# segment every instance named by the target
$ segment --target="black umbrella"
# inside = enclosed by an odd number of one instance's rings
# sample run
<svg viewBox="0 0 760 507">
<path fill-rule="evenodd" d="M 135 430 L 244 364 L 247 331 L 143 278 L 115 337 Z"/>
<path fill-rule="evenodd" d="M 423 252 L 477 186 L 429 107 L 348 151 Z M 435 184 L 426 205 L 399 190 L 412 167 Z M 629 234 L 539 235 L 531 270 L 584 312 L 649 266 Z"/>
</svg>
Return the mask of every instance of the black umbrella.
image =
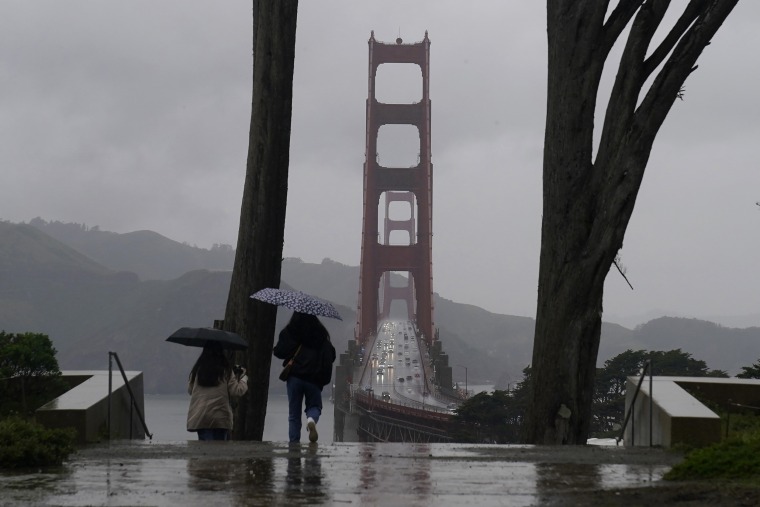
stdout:
<svg viewBox="0 0 760 507">
<path fill-rule="evenodd" d="M 213 328 L 205 327 L 198 328 L 184 327 L 174 332 L 166 341 L 177 343 L 189 346 L 203 347 L 207 342 L 217 342 L 224 348 L 242 350 L 248 349 L 248 344 L 238 334 Z"/>
<path fill-rule="evenodd" d="M 298 291 L 293 291 L 284 289 L 266 288 L 258 291 L 249 297 L 278 306 L 284 306 L 297 312 L 343 320 L 332 304 L 305 293 Z"/>
</svg>

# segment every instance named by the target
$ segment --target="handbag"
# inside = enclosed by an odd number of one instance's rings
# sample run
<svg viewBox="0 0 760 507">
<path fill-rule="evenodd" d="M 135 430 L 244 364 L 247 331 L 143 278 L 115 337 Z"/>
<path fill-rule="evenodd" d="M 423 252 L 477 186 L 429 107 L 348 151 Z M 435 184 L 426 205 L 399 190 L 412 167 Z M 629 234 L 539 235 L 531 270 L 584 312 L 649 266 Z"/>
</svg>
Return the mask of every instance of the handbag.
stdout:
<svg viewBox="0 0 760 507">
<path fill-rule="evenodd" d="M 285 366 L 279 375 L 279 379 L 282 381 L 287 381 L 291 370 L 294 363 L 294 359 L 301 349 L 301 345 L 300 344 L 295 353 Z"/>
</svg>

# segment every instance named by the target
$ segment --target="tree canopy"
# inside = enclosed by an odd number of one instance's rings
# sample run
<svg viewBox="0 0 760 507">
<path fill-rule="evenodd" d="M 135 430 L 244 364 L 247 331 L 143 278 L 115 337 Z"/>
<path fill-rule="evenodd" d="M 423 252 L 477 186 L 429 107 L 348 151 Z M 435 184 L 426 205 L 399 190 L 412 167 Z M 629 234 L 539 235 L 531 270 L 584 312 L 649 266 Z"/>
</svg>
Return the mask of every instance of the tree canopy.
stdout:
<svg viewBox="0 0 760 507">
<path fill-rule="evenodd" d="M 519 443 L 528 403 L 530 399 L 531 379 L 531 369 L 529 365 L 523 371 L 523 380 L 515 385 L 512 391 L 496 390 L 491 393 L 479 393 L 463 402 L 457 410 L 453 419 L 452 437 L 456 442 L 479 443 L 496 443 L 500 444 Z"/>
<path fill-rule="evenodd" d="M 753 365 L 747 366 L 742 367 L 742 371 L 737 375 L 738 378 L 749 379 L 760 379 L 760 358 Z"/>
<path fill-rule="evenodd" d="M 56 356 L 56 351 L 49 336 L 39 333 L 8 333 L 0 330 L 0 392 L 0 396 L 3 400 L 1 409 L 4 416 L 12 412 L 19 412 L 26 415 L 51 399 L 61 394 L 65 390 Z"/>
</svg>

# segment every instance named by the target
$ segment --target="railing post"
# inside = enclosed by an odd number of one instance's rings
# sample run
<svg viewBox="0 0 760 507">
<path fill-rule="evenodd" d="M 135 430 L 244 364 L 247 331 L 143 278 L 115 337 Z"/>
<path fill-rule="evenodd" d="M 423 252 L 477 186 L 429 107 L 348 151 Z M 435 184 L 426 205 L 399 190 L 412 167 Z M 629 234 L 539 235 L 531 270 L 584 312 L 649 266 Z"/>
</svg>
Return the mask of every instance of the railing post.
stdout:
<svg viewBox="0 0 760 507">
<path fill-rule="evenodd" d="M 125 373 L 124 369 L 117 354 L 114 352 L 109 352 L 109 358 L 115 358 L 123 379 L 126 388 L 130 397 L 131 406 L 130 407 L 130 412 L 133 406 L 136 411 L 141 422 L 143 428 L 147 436 L 152 440 L 152 435 L 148 429 L 141 411 L 136 405 L 135 401 L 135 397 Z M 109 441 L 110 439 L 110 413 L 111 385 L 111 367 L 109 362 Z M 130 423 L 130 433 L 131 429 L 131 420 Z"/>
<path fill-rule="evenodd" d="M 632 417 L 631 418 L 631 447 L 635 447 L 635 416 L 634 416 Z M 635 397 L 633 398 L 629 413 L 634 414 L 635 412 L 635 405 L 636 399 Z"/>
<path fill-rule="evenodd" d="M 113 365 L 112 356 L 113 353 L 109 351 L 108 355 L 109 357 L 109 365 L 108 388 L 107 413 L 107 435 L 110 443 L 111 437 L 111 411 L 112 389 L 112 369 Z"/>
<path fill-rule="evenodd" d="M 649 371 L 649 447 L 653 447 L 653 361 L 651 358 L 648 365 Z"/>
<path fill-rule="evenodd" d="M 726 429 L 725 434 L 725 438 L 728 438 L 729 433 L 730 421 L 730 417 L 732 402 L 732 401 L 729 397 L 728 401 L 727 410 Z"/>
</svg>

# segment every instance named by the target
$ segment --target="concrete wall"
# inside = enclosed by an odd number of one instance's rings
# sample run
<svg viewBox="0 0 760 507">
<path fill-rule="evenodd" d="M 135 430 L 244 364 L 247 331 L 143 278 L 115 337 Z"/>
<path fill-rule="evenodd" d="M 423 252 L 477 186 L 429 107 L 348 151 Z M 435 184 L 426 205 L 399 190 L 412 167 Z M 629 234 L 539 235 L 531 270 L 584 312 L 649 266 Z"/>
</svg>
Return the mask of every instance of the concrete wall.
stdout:
<svg viewBox="0 0 760 507">
<path fill-rule="evenodd" d="M 79 443 L 97 442 L 108 438 L 108 371 L 63 371 L 63 377 L 78 380 L 84 380 L 66 393 L 39 408 L 35 414 L 36 421 L 47 427 L 54 428 L 73 427 L 77 432 L 77 439 Z M 111 416 L 111 439 L 145 439 L 145 432 L 136 410 L 131 402 L 130 397 L 120 372 L 115 370 L 112 379 Z M 135 403 L 141 414 L 145 415 L 144 408 L 143 377 L 142 372 L 128 371 L 126 375 L 132 391 L 135 396 Z"/>
</svg>

